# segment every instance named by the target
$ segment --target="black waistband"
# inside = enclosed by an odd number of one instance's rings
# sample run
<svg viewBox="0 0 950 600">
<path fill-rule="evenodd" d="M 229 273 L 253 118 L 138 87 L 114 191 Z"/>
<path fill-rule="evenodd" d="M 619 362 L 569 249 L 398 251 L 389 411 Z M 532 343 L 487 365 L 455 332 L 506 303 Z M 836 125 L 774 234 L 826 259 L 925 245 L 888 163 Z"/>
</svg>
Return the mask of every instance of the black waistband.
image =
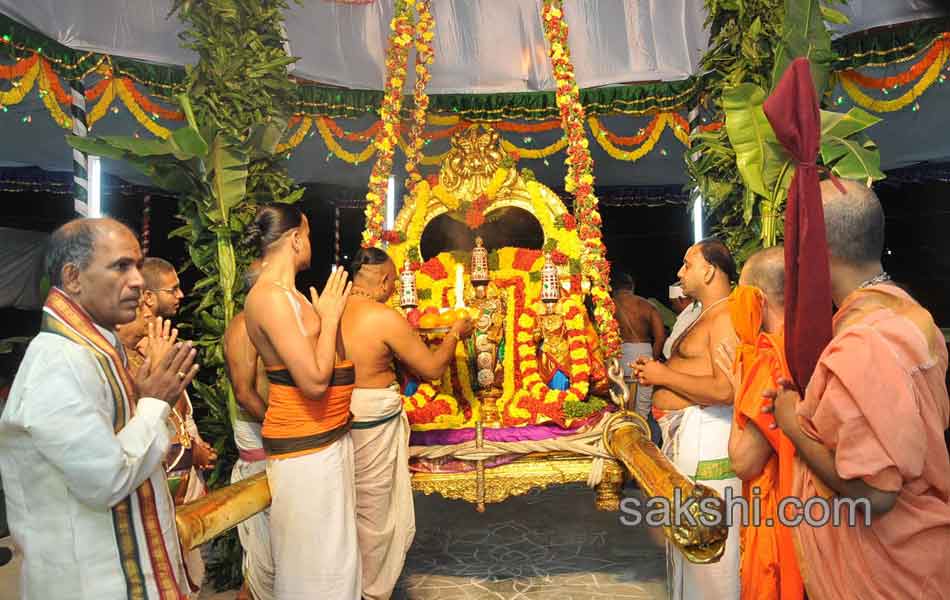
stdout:
<svg viewBox="0 0 950 600">
<path fill-rule="evenodd" d="M 272 456 L 292 453 L 321 448 L 329 445 L 343 437 L 352 427 L 353 417 L 351 413 L 346 423 L 332 430 L 308 436 L 285 438 L 276 438 L 262 437 L 262 444 L 267 453 Z"/>
<path fill-rule="evenodd" d="M 329 387 L 353 385 L 355 382 L 355 370 L 352 364 L 340 367 L 335 367 L 333 373 Z M 297 387 L 288 369 L 277 370 L 267 371 L 267 378 L 270 383 L 280 385 Z"/>
</svg>

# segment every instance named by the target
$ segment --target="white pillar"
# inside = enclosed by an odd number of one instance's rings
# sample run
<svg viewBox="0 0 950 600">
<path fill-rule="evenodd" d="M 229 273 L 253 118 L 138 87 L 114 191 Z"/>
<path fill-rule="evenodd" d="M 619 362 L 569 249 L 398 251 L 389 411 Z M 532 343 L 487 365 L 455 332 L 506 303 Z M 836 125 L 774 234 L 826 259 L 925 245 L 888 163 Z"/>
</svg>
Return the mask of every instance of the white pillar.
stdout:
<svg viewBox="0 0 950 600">
<path fill-rule="evenodd" d="M 88 217 L 95 218 L 102 216 L 101 205 L 101 160 L 99 156 L 88 155 L 87 160 L 88 188 Z"/>
<path fill-rule="evenodd" d="M 704 237 L 703 230 L 703 202 L 701 196 L 697 196 L 694 203 L 693 210 L 693 226 L 694 244 L 705 238 Z"/>
</svg>

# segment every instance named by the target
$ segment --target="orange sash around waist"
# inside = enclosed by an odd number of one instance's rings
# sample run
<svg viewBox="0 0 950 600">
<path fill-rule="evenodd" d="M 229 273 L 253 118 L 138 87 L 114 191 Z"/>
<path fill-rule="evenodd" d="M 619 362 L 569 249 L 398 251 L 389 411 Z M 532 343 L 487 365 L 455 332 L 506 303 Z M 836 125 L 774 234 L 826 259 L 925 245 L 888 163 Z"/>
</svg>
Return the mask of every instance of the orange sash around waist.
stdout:
<svg viewBox="0 0 950 600">
<path fill-rule="evenodd" d="M 268 406 L 262 428 L 263 445 L 270 457 L 286 458 L 308 454 L 321 450 L 339 439 L 349 431 L 351 425 L 350 400 L 355 381 L 355 372 L 352 362 L 346 361 L 336 366 L 329 386 L 323 396 L 316 400 L 306 398 L 296 386 L 285 367 L 269 367 L 267 371 L 269 381 Z"/>
</svg>

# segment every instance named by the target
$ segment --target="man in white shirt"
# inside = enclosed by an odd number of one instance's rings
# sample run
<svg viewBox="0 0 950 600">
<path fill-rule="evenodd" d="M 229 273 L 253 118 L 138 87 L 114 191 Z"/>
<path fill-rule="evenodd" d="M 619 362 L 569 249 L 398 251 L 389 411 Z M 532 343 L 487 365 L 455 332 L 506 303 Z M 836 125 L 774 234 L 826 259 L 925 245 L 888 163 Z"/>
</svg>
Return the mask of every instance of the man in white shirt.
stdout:
<svg viewBox="0 0 950 600">
<path fill-rule="evenodd" d="M 133 375 L 126 370 L 126 358 L 114 332 L 115 326 L 133 320 L 142 289 L 141 252 L 137 239 L 127 227 L 111 219 L 79 219 L 62 226 L 50 238 L 46 265 L 53 285 L 44 307 L 42 330 L 29 345 L 0 420 L 0 461 L 11 533 L 23 553 L 20 592 L 22 598 L 41 600 L 67 598 L 89 599 L 150 598 L 178 600 L 189 591 L 162 461 L 170 443 L 165 423 L 170 408 L 197 371 L 191 344 L 156 344 L 142 368 Z"/>
</svg>

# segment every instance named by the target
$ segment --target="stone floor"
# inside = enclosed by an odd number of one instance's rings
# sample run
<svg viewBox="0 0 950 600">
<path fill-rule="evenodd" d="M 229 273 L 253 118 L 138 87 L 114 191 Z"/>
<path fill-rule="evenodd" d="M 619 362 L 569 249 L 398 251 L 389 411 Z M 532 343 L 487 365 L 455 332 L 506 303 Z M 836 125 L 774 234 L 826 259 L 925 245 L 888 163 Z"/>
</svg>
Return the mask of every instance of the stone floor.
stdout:
<svg viewBox="0 0 950 600">
<path fill-rule="evenodd" d="M 655 532 L 641 527 L 625 527 L 619 521 L 619 513 L 600 513 L 593 508 L 593 492 L 583 486 L 564 486 L 489 506 L 484 514 L 479 514 L 467 503 L 417 495 L 416 500 L 417 535 L 393 599 L 402 600 L 540 600 L 544 599 L 573 600 L 589 599 L 654 600 L 666 598 L 664 557 Z M 15 565 L 0 568 L 0 600 L 16 598 Z M 200 600 L 229 600 L 235 596 L 233 591 L 217 593 L 205 589 Z"/>
</svg>

